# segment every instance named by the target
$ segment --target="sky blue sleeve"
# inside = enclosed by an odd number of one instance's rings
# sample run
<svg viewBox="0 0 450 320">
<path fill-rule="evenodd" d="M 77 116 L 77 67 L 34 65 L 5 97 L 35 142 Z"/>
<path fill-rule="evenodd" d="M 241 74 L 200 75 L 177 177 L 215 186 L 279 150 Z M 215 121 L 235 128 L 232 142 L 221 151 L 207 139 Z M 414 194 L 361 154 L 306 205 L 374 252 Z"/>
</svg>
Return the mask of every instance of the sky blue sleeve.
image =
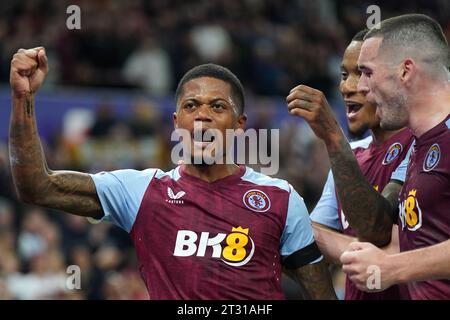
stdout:
<svg viewBox="0 0 450 320">
<path fill-rule="evenodd" d="M 93 180 L 99 197 L 104 214 L 103 220 L 111 221 L 112 222 L 128 232 L 130 232 L 135 220 L 141 203 L 146 190 L 151 180 L 156 173 L 156 169 L 149 169 L 141 171 L 127 169 L 108 172 L 101 172 L 97 174 L 90 174 Z"/>
<path fill-rule="evenodd" d="M 342 226 L 339 221 L 339 217 L 337 200 L 336 196 L 335 185 L 333 177 L 331 170 L 330 169 L 321 197 L 316 206 L 313 210 L 310 216 L 311 220 L 318 223 L 337 230 L 342 230 Z"/>
<path fill-rule="evenodd" d="M 410 147 L 404 159 L 392 174 L 391 176 L 391 180 L 396 180 L 400 181 L 404 183 L 406 178 L 406 174 L 407 168 L 411 154 L 415 144 L 415 142 L 413 142 Z"/>
<path fill-rule="evenodd" d="M 313 232 L 310 218 L 306 207 L 304 201 L 296 191 L 290 186 L 291 190 L 285 227 L 281 239 L 281 251 L 280 249 L 281 256 L 286 257 L 312 244 L 314 240 Z M 319 261 L 323 258 L 321 257 L 314 261 L 310 261 L 310 264 Z"/>
</svg>

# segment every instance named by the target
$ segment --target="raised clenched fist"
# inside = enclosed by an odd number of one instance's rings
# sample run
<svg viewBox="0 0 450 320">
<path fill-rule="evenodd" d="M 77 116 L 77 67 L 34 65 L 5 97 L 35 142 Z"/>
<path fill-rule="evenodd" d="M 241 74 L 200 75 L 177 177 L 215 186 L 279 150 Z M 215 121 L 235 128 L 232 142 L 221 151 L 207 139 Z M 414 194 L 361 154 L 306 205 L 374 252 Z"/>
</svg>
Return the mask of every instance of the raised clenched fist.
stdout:
<svg viewBox="0 0 450 320">
<path fill-rule="evenodd" d="M 24 49 L 19 49 L 16 54 L 14 54 L 11 64 L 10 77 L 10 83 L 13 95 L 19 97 L 36 92 L 42 84 L 48 71 L 48 61 L 44 47 L 37 47 L 35 48 L 26 50 Z"/>
<path fill-rule="evenodd" d="M 299 85 L 292 89 L 286 99 L 288 110 L 290 114 L 304 118 L 308 123 L 318 138 L 322 139 L 326 143 L 337 137 L 338 138 L 342 136 L 342 132 L 339 126 L 332 110 L 327 101 L 324 94 L 320 91 L 305 85 Z"/>
</svg>

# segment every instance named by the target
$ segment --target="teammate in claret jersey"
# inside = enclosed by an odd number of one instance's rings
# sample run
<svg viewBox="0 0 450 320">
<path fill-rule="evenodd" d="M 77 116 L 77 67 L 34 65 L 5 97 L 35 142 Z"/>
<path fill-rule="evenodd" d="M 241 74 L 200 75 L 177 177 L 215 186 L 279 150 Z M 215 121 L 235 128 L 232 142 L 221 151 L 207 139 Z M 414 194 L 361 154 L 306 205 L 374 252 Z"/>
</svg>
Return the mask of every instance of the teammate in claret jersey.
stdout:
<svg viewBox="0 0 450 320">
<path fill-rule="evenodd" d="M 155 169 L 139 171 L 129 169 L 93 174 L 65 171 L 53 171 L 47 168 L 37 132 L 34 111 L 34 94 L 42 83 L 48 70 L 47 59 L 42 47 L 28 50 L 20 49 L 11 62 L 11 80 L 13 105 L 10 133 L 10 154 L 13 177 L 19 196 L 24 201 L 97 219 L 109 220 L 129 232 L 136 248 L 141 273 L 152 299 L 283 299 L 280 282 L 282 265 L 291 270 L 312 299 L 336 299 L 327 268 L 315 243 L 308 213 L 303 200 L 287 181 L 270 178 L 247 167 L 225 162 L 208 164 L 184 164 L 168 172 Z M 192 147 L 186 150 L 194 158 L 205 153 L 209 146 L 219 143 L 219 139 L 203 140 L 203 130 L 216 129 L 226 138 L 225 129 L 245 128 L 244 97 L 241 83 L 229 70 L 217 65 L 208 64 L 192 68 L 181 80 L 176 95 L 176 111 L 173 116 L 174 126 L 190 133 L 182 142 Z M 227 149 L 218 148 L 219 152 L 225 158 Z"/>
<path fill-rule="evenodd" d="M 372 133 L 370 137 L 350 143 L 362 172 L 374 189 L 381 193 L 388 184 L 388 189 L 396 189 L 397 194 L 401 188 L 405 178 L 406 167 L 413 138 L 412 133 L 406 128 L 393 131 L 380 129 L 380 121 L 376 114 L 376 106 L 366 100 L 365 95 L 357 90 L 357 86 L 361 73 L 358 69 L 357 62 L 364 35 L 369 31 L 365 29 L 357 33 L 345 51 L 341 67 L 342 74 L 340 88 L 346 107 L 349 132 L 355 136 L 360 136 L 370 129 Z M 314 223 L 314 229 L 319 247 L 326 256 L 335 263 L 339 263 L 339 257 L 353 240 L 356 235 L 352 227 L 348 222 L 337 198 L 332 172 L 330 172 L 320 200 L 311 214 L 311 218 Z M 394 286 L 385 291 L 377 293 L 368 293 L 358 290 L 350 280 L 346 277 L 345 294 L 345 300 L 369 300 L 404 299 L 408 297 L 406 287 Z M 393 229 L 393 244 L 389 248 L 398 247 L 398 230 L 396 225 Z M 338 236 L 333 230 L 337 230 L 350 237 Z"/>
<path fill-rule="evenodd" d="M 430 246 L 440 243 L 448 242 L 450 235 L 450 156 L 450 115 L 440 123 L 417 138 L 412 153 L 405 183 L 400 194 L 400 208 L 399 225 L 401 229 L 400 238 L 400 251 L 407 251 Z M 436 280 L 428 279 L 424 281 L 412 282 L 409 285 L 412 297 L 416 299 L 432 299 L 443 298 L 450 299 L 450 279 Z"/>
<path fill-rule="evenodd" d="M 368 101 L 376 104 L 381 128 L 388 130 L 397 130 L 406 126 L 410 129 L 416 140 L 407 169 L 406 178 L 400 194 L 393 192 L 380 194 L 376 192 L 361 172 L 349 145 L 331 113 L 316 103 L 298 102 L 289 106 L 291 111 L 305 117 L 317 135 L 325 141 L 330 159 L 337 192 L 347 219 L 354 229 L 359 239 L 366 242 L 353 242 L 340 258 L 344 271 L 361 291 L 381 291 L 395 284 L 408 283 L 409 296 L 413 299 L 448 299 L 450 295 L 450 220 L 448 216 L 450 205 L 449 119 L 450 109 L 450 53 L 447 41 L 438 23 L 428 16 L 417 14 L 408 14 L 384 20 L 368 32 L 361 48 L 358 64 L 361 74 L 358 84 L 358 91 L 365 93 Z M 393 222 L 398 220 L 400 253 L 392 254 L 379 249 L 374 245 L 383 246 L 390 242 Z M 373 266 L 378 266 L 379 286 L 369 288 L 367 279 L 373 275 L 366 270 Z"/>
</svg>

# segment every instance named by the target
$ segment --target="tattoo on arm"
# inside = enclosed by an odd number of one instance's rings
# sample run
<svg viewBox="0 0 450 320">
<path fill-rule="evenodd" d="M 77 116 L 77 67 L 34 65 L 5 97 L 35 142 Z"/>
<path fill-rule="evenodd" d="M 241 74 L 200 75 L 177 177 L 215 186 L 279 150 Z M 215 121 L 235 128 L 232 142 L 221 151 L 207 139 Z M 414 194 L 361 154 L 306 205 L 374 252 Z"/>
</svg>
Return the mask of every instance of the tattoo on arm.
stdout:
<svg viewBox="0 0 450 320">
<path fill-rule="evenodd" d="M 93 180 L 88 174 L 84 173 L 69 171 L 51 171 L 47 190 L 49 195 L 46 200 L 42 205 L 65 211 L 71 213 L 79 215 L 93 217 L 98 219 L 102 217 L 103 213 Z"/>
<path fill-rule="evenodd" d="M 38 134 L 34 109 L 34 95 L 30 93 L 22 98 L 13 97 L 12 115 L 10 124 L 9 143 L 10 161 L 13 179 L 19 198 L 26 202 L 70 212 L 75 214 L 99 218 L 103 215 L 94 184 L 90 176 L 82 173 L 67 171 L 58 171 L 52 172 L 47 165 Z"/>
<path fill-rule="evenodd" d="M 337 192 L 339 200 L 346 217 L 360 240 L 371 242 L 379 246 L 383 246 L 389 243 L 392 229 L 392 215 L 393 209 L 390 202 L 377 192 L 373 188 L 362 173 L 354 155 L 345 137 L 346 136 L 342 136 L 338 150 L 329 150 L 330 161 Z"/>
<path fill-rule="evenodd" d="M 304 298 L 308 300 L 311 299 L 329 300 L 333 300 L 337 299 L 333 286 L 330 273 L 327 265 L 324 261 L 320 261 L 320 262 L 313 264 L 306 265 L 302 267 L 295 270 L 295 275 L 298 282 L 305 292 Z"/>
<path fill-rule="evenodd" d="M 32 96 L 31 99 L 26 99 L 25 103 L 25 107 L 26 113 L 28 117 L 32 117 L 33 116 L 34 104 L 34 99 Z"/>
</svg>

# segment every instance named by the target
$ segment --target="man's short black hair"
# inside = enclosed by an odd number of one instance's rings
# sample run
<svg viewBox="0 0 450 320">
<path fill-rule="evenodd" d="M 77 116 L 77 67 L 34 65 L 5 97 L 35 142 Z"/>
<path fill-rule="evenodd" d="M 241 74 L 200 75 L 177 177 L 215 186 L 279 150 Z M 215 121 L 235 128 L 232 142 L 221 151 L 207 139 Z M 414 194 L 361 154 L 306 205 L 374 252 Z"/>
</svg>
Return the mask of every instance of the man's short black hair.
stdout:
<svg viewBox="0 0 450 320">
<path fill-rule="evenodd" d="M 229 84 L 231 88 L 232 97 L 235 102 L 238 109 L 239 115 L 243 114 L 244 110 L 245 103 L 243 86 L 238 78 L 228 69 L 222 66 L 212 63 L 208 63 L 197 66 L 191 69 L 183 76 L 178 85 L 176 90 L 175 97 L 176 101 L 177 101 L 182 92 L 184 85 L 189 81 L 193 79 L 204 77 L 209 77 L 219 79 Z"/>
<path fill-rule="evenodd" d="M 357 32 L 354 36 L 351 41 L 354 41 L 363 42 L 365 36 L 369 31 L 368 27 Z"/>
</svg>

